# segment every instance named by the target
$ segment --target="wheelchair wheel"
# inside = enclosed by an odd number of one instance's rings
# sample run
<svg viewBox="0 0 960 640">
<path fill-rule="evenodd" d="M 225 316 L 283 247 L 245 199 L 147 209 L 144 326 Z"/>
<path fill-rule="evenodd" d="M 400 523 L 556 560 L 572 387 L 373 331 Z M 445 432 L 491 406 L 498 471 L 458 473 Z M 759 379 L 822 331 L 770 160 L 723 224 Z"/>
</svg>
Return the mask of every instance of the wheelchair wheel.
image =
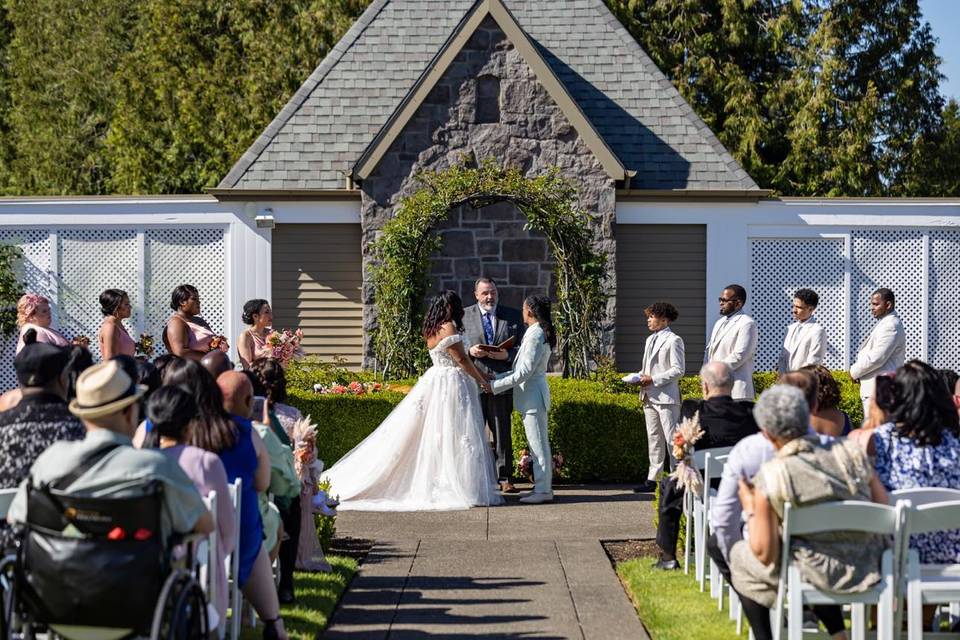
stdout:
<svg viewBox="0 0 960 640">
<path fill-rule="evenodd" d="M 0 559 L 0 608 L 0 638 L 6 639 L 13 636 L 14 628 L 15 601 L 14 596 L 14 576 L 16 559 L 16 555 L 9 555 Z"/>
<path fill-rule="evenodd" d="M 150 636 L 150 640 L 180 640 L 209 637 L 206 599 L 200 586 L 189 572 L 177 570 L 170 575 L 164 585 L 156 607 Z"/>
</svg>

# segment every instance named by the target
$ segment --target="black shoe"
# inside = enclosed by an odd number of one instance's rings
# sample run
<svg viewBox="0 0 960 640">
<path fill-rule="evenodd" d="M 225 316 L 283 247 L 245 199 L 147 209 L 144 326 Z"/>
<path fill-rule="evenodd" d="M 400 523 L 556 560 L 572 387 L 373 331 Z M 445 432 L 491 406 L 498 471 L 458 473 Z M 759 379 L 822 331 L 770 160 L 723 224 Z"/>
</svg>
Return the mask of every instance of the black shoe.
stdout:
<svg viewBox="0 0 960 640">
<path fill-rule="evenodd" d="M 290 604 L 294 603 L 296 599 L 294 594 L 291 589 L 280 589 L 278 592 L 278 599 L 281 604 Z"/>
<path fill-rule="evenodd" d="M 650 566 L 653 568 L 658 570 L 671 571 L 679 569 L 679 564 L 676 559 L 662 558 Z"/>
<path fill-rule="evenodd" d="M 642 484 L 634 488 L 633 491 L 635 493 L 651 493 L 655 492 L 656 488 L 656 482 L 651 480 L 647 480 Z"/>
</svg>

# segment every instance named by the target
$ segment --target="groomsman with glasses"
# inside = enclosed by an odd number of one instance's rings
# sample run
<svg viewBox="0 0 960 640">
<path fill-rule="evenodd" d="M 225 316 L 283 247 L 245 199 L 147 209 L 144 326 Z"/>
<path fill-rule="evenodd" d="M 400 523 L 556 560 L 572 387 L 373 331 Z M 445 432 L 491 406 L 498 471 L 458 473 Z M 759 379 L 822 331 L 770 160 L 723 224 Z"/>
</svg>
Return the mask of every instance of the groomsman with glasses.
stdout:
<svg viewBox="0 0 960 640">
<path fill-rule="evenodd" d="M 875 391 L 877 377 L 881 374 L 894 372 L 905 363 L 906 342 L 904 327 L 895 310 L 895 295 L 889 288 L 879 288 L 871 295 L 870 304 L 871 313 L 877 322 L 867 339 L 860 348 L 856 360 L 850 370 L 851 377 L 860 384 L 860 393 L 864 409 L 864 417 L 869 416 L 870 400 Z"/>
<path fill-rule="evenodd" d="M 705 351 L 703 364 L 715 361 L 724 362 L 732 369 L 734 382 L 731 395 L 734 400 L 753 400 L 755 394 L 753 383 L 754 361 L 758 339 L 758 332 L 756 322 L 742 311 L 747 298 L 746 290 L 740 285 L 732 284 L 726 287 L 719 298 L 719 311 L 721 316 L 714 325 Z"/>
<path fill-rule="evenodd" d="M 796 371 L 806 366 L 822 364 L 826 355 L 828 342 L 825 331 L 814 316 L 819 300 L 818 294 L 810 289 L 798 289 L 792 298 L 792 314 L 795 321 L 788 328 L 783 344 L 777 368 L 780 374 Z"/>
</svg>

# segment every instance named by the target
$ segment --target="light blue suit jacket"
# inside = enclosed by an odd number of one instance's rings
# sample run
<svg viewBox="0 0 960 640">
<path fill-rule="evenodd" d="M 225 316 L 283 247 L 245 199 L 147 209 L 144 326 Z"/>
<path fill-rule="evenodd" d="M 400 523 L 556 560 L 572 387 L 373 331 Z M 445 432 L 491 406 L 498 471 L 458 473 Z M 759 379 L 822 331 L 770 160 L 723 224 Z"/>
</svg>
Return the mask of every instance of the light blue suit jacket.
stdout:
<svg viewBox="0 0 960 640">
<path fill-rule="evenodd" d="M 513 388 L 513 400 L 515 409 L 521 413 L 545 411 L 550 408 L 550 392 L 545 376 L 552 349 L 545 341 L 545 334 L 538 324 L 533 324 L 527 328 L 516 356 L 513 370 L 499 375 L 491 384 L 494 393 L 498 394 Z"/>
</svg>

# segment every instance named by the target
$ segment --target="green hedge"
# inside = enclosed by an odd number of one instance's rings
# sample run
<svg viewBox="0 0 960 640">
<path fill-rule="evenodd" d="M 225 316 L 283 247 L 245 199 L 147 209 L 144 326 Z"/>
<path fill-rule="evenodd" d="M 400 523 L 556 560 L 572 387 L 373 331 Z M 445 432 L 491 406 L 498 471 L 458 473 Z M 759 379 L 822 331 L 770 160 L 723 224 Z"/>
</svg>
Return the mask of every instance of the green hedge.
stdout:
<svg viewBox="0 0 960 640">
<path fill-rule="evenodd" d="M 610 375 L 605 379 L 586 381 L 548 377 L 553 402 L 548 427 L 552 449 L 564 456 L 564 465 L 558 474 L 558 480 L 573 483 L 605 482 L 620 483 L 638 482 L 645 479 L 648 465 L 643 414 L 637 391 Z M 316 370 L 307 372 L 301 368 L 290 387 L 290 403 L 311 416 L 319 428 L 317 447 L 319 456 L 329 467 L 375 429 L 404 397 L 403 393 L 394 391 L 358 396 L 316 394 L 310 388 L 314 382 L 331 380 L 334 376 L 341 383 L 349 382 L 350 374 Z M 841 409 L 849 414 L 854 425 L 858 425 L 863 417 L 858 388 L 846 373 L 835 372 L 842 391 Z M 699 377 L 689 376 L 680 381 L 683 398 L 701 397 Z M 519 414 L 513 413 L 513 442 L 515 454 L 527 446 Z M 754 376 L 755 387 L 758 394 L 776 381 L 776 374 L 761 371 Z"/>
</svg>

